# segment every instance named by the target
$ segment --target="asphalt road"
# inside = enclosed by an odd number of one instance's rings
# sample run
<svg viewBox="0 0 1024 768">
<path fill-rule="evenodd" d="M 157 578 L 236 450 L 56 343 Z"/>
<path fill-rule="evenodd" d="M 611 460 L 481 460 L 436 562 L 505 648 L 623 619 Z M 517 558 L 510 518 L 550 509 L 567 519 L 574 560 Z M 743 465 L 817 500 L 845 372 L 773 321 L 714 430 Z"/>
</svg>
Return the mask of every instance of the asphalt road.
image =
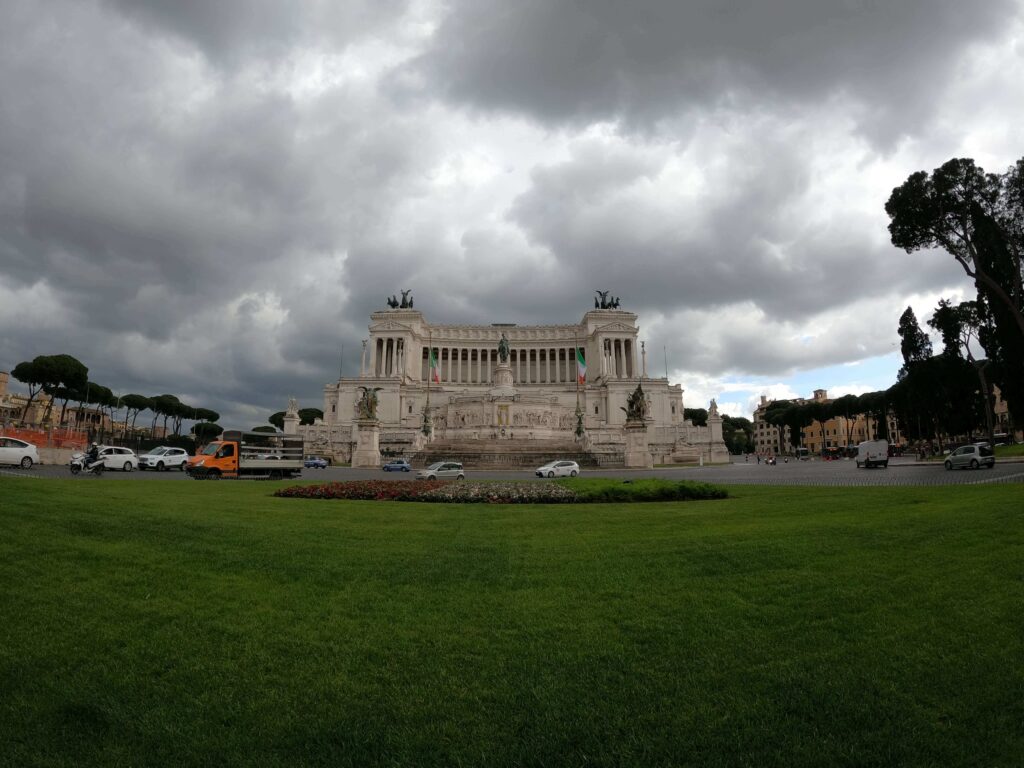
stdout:
<svg viewBox="0 0 1024 768">
<path fill-rule="evenodd" d="M 858 469 L 852 460 L 827 462 L 816 461 L 780 463 L 775 466 L 741 461 L 726 465 L 681 468 L 673 467 L 648 470 L 605 469 L 601 470 L 584 470 L 584 475 L 630 479 L 642 477 L 654 477 L 734 484 L 804 485 L 809 486 L 924 485 L 1008 483 L 1024 483 L 1024 461 L 998 461 L 993 469 L 946 471 L 942 465 L 932 462 L 920 463 L 911 458 L 891 460 L 888 469 Z M 11 476 L 72 479 L 78 482 L 107 482 L 164 480 L 194 482 L 181 472 L 130 472 L 108 471 L 100 478 L 81 475 L 72 478 L 67 466 L 37 466 L 27 471 L 11 467 L 0 468 L 0 478 Z M 333 467 L 322 470 L 308 469 L 303 472 L 303 480 L 339 481 L 357 479 L 410 480 L 415 473 L 388 473 L 378 470 Z M 529 471 L 469 470 L 466 475 L 470 479 L 501 480 L 530 480 L 542 482 Z"/>
</svg>

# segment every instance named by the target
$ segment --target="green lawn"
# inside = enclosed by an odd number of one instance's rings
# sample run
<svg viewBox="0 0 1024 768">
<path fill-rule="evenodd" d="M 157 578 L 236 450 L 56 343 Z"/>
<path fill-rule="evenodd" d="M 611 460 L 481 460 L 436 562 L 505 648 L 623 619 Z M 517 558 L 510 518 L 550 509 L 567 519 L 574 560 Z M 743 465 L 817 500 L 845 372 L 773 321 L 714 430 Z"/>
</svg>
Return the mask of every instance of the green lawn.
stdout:
<svg viewBox="0 0 1024 768">
<path fill-rule="evenodd" d="M 0 479 L 0 765 L 375 765 L 1016 766 L 1024 754 L 1024 496 L 1021 485 L 925 488 L 731 488 L 728 500 L 624 505 L 483 506 L 272 499 L 273 483 Z"/>
</svg>

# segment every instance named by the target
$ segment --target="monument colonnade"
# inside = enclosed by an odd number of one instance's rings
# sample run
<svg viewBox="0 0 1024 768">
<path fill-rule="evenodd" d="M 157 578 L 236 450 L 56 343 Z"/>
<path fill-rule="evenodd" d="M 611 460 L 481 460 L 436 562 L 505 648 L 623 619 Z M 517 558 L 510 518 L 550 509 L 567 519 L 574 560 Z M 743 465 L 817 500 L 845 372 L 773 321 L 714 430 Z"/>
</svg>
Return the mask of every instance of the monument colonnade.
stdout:
<svg viewBox="0 0 1024 768">
<path fill-rule="evenodd" d="M 510 362 L 517 384 L 562 384 L 575 382 L 577 372 L 575 346 L 534 346 L 518 346 L 510 350 Z M 440 383 L 465 384 L 491 384 L 493 371 L 497 363 L 497 350 L 490 346 L 444 344 L 433 345 Z M 401 336 L 375 338 L 368 351 L 364 341 L 361 363 L 360 377 L 386 378 L 399 376 L 406 368 L 406 338 Z M 636 374 L 635 346 L 631 338 L 603 338 L 599 369 L 595 373 L 608 378 L 633 378 Z M 423 344 L 419 369 L 411 378 L 425 382 L 430 377 L 428 348 Z"/>
</svg>

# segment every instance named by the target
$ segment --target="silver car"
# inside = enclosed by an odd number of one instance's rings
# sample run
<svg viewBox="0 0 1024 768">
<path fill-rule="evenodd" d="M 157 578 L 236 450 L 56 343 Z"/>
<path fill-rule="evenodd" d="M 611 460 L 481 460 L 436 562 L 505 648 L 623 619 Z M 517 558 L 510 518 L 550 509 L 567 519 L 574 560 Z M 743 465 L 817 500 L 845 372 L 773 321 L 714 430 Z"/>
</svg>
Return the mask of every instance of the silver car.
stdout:
<svg viewBox="0 0 1024 768">
<path fill-rule="evenodd" d="M 448 479 L 464 480 L 465 476 L 462 464 L 457 462 L 446 461 L 448 462 L 437 462 L 417 472 L 416 478 L 429 480 Z"/>
<path fill-rule="evenodd" d="M 967 468 L 976 469 L 983 466 L 992 469 L 995 461 L 992 448 L 987 443 L 962 446 L 958 448 L 949 455 L 943 463 L 947 471 L 956 468 Z"/>
<path fill-rule="evenodd" d="M 549 478 L 558 477 L 576 477 L 579 473 L 579 466 L 577 462 L 566 460 L 557 460 L 548 463 L 536 469 L 535 472 L 536 476 Z"/>
</svg>

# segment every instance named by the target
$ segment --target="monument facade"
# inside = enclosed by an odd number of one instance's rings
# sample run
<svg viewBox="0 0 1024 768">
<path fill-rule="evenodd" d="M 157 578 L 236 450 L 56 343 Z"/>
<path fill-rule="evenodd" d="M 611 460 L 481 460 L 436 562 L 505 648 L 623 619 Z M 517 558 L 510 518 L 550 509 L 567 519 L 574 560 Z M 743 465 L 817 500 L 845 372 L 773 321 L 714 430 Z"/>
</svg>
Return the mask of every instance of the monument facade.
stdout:
<svg viewBox="0 0 1024 768">
<path fill-rule="evenodd" d="M 412 458 L 433 448 L 459 454 L 486 443 L 488 452 L 529 448 L 563 454 L 570 446 L 592 455 L 596 464 L 627 465 L 627 436 L 634 456 L 637 452 L 636 426 L 644 427 L 649 458 L 644 464 L 728 460 L 719 418 L 709 419 L 708 427 L 696 427 L 683 418 L 683 389 L 664 378 L 649 378 L 638 340 L 637 315 L 619 308 L 619 299 L 604 292 L 577 324 L 526 326 L 503 323 L 472 325 L 432 324 L 414 305 L 405 291 L 401 302 L 389 297 L 387 309 L 371 313 L 368 338 L 363 343 L 359 377 L 344 377 L 324 387 L 324 420 L 298 429 L 306 436 L 307 451 L 328 454 L 338 462 L 349 462 L 361 444 L 359 431 L 366 423 L 365 392 L 374 392 L 380 451 Z"/>
</svg>

